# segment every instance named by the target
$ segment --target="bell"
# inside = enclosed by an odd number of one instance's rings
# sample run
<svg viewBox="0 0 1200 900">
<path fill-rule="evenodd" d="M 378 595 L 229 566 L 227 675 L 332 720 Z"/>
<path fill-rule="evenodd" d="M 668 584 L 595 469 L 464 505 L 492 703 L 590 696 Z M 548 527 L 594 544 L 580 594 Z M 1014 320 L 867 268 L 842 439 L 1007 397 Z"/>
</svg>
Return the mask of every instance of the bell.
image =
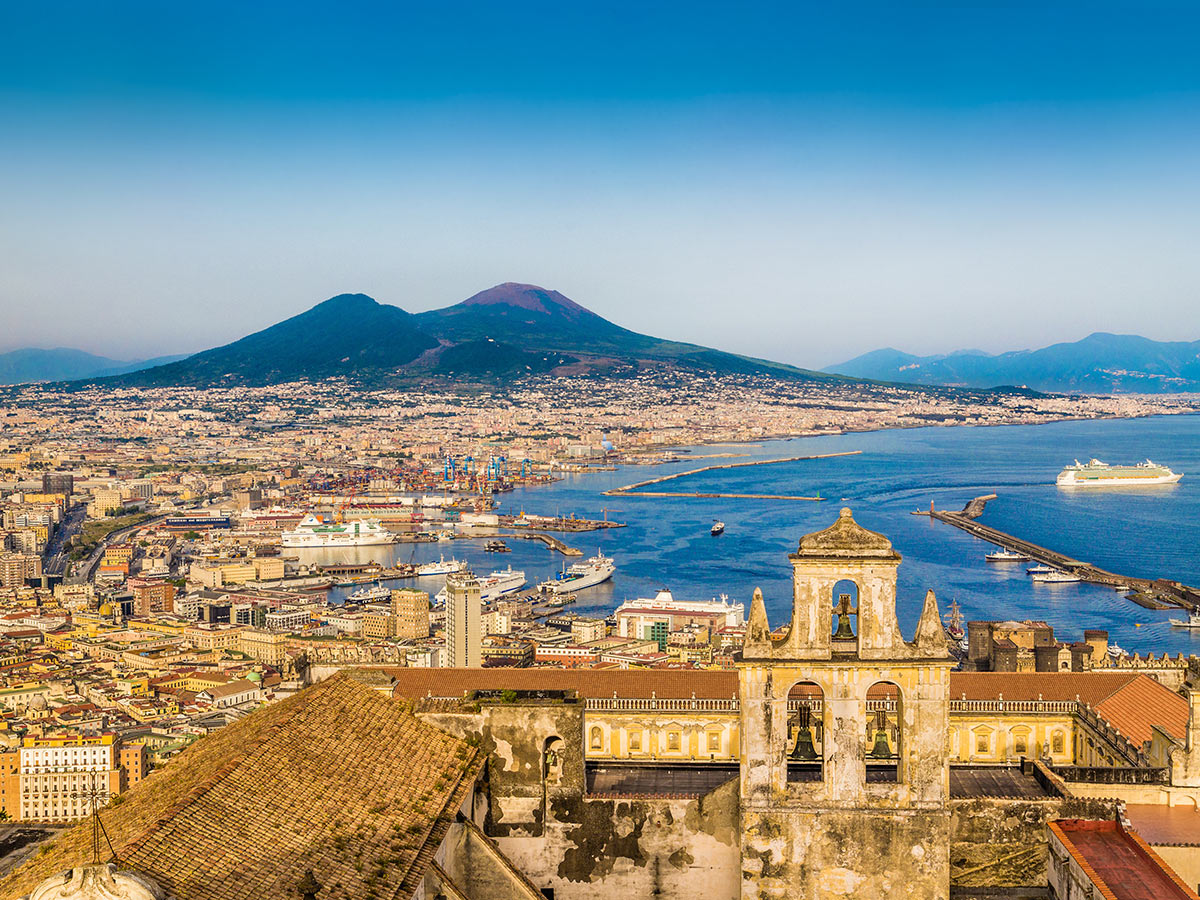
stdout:
<svg viewBox="0 0 1200 900">
<path fill-rule="evenodd" d="M 872 749 L 868 754 L 869 757 L 880 759 L 887 759 L 893 756 L 889 745 L 886 731 L 882 727 L 875 731 L 874 745 Z"/>
<path fill-rule="evenodd" d="M 815 750 L 811 728 L 806 727 L 799 730 L 795 744 L 790 754 L 790 759 L 801 760 L 814 760 L 819 757 Z"/>
<path fill-rule="evenodd" d="M 834 640 L 853 640 L 855 635 L 850 625 L 848 614 L 841 613 L 838 617 L 838 626 L 833 637 Z"/>
</svg>

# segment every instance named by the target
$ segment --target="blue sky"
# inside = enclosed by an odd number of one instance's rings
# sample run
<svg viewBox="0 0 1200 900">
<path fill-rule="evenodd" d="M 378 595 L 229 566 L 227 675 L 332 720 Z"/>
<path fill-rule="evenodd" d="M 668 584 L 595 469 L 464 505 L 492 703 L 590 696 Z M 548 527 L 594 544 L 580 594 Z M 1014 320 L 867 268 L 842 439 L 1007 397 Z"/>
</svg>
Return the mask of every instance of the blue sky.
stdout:
<svg viewBox="0 0 1200 900">
<path fill-rule="evenodd" d="M 1194 46 L 1200 14 L 1193 4 L 912 3 L 760 4 L 197 4 L 49 3 L 0 6 L 0 349 L 67 344 L 121 358 L 189 351 L 235 339 L 342 291 L 360 291 L 413 311 L 446 305 L 502 280 L 528 281 L 555 288 L 628 328 L 819 367 L 886 344 L 921 353 L 968 347 L 997 351 L 1074 339 L 1096 330 L 1140 333 L 1159 339 L 1199 339 L 1200 64 Z"/>
</svg>

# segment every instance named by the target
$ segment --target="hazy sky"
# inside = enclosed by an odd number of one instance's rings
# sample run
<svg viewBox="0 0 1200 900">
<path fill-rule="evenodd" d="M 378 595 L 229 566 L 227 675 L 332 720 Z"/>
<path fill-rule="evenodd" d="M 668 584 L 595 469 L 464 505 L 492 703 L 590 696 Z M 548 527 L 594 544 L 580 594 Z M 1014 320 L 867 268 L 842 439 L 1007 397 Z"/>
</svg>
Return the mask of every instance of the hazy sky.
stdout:
<svg viewBox="0 0 1200 900">
<path fill-rule="evenodd" d="M 344 291 L 361 291 L 414 312 L 449 304 L 500 281 L 527 281 L 557 289 L 604 316 L 639 331 L 817 367 L 885 345 L 922 353 L 969 347 L 998 351 L 1076 339 L 1099 329 L 1166 339 L 1200 339 L 1200 8 L 1194 3 L 615 3 L 140 3 L 0 3 L 0 348 L 67 345 L 122 358 L 191 351 L 230 341 Z"/>
</svg>

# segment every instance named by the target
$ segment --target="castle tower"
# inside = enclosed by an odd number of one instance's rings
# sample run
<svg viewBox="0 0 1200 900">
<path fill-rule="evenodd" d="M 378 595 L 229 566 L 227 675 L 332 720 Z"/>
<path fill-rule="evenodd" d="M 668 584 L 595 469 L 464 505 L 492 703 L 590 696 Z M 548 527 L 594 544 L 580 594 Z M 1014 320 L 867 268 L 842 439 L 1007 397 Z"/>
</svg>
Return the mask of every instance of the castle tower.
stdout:
<svg viewBox="0 0 1200 900">
<path fill-rule="evenodd" d="M 861 528 L 845 508 L 830 529 L 804 536 L 790 560 L 794 569 L 792 618 L 786 633 L 778 639 L 771 634 L 761 593 L 755 591 L 739 670 L 741 709 L 742 900 L 782 896 L 812 898 L 947 898 L 949 891 L 949 769 L 946 745 L 950 659 L 934 593 L 928 592 L 913 642 L 903 640 L 895 608 L 897 571 L 901 558 L 884 536 Z"/>
</svg>

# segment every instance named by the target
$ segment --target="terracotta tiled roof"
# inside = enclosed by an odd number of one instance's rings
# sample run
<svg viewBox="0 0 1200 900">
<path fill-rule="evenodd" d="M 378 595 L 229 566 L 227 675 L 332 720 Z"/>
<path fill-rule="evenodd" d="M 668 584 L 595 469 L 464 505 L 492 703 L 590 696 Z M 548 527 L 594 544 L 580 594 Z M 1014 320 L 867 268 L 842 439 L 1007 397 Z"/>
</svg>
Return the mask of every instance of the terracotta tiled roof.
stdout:
<svg viewBox="0 0 1200 900">
<path fill-rule="evenodd" d="M 710 698 L 725 699 L 739 695 L 737 671 L 723 670 L 645 670 L 518 668 L 460 669 L 387 668 L 387 672 L 396 679 L 395 696 L 410 698 L 461 698 L 467 691 L 486 689 L 538 690 L 573 690 L 586 697 L 650 698 Z M 953 673 L 950 678 L 950 698 L 974 700 L 1078 700 L 1092 707 L 1137 745 L 1151 737 L 1151 726 L 1158 725 L 1177 738 L 1184 737 L 1188 713 L 1187 700 L 1144 674 L 1098 673 Z"/>
<path fill-rule="evenodd" d="M 532 668 L 452 669 L 388 668 L 388 672 L 396 679 L 395 696 L 411 698 L 437 697 L 460 698 L 468 691 L 495 689 L 526 690 L 574 690 L 584 697 L 649 698 L 652 693 L 659 698 L 683 698 L 728 699 L 738 695 L 738 677 L 736 672 L 725 670 L 650 669 L 641 670 Z"/>
<path fill-rule="evenodd" d="M 324 886 L 320 898 L 409 897 L 473 783 L 481 762 L 478 750 L 419 721 L 405 706 L 343 675 L 303 691 L 196 742 L 173 762 L 124 795 L 120 804 L 103 813 L 103 820 L 122 867 L 149 875 L 180 900 L 296 900 L 296 885 L 310 868 Z M 91 825 L 87 822 L 57 838 L 51 847 L 0 882 L 0 897 L 22 896 L 48 876 L 91 859 Z"/>
<path fill-rule="evenodd" d="M 1139 745 L 1151 737 L 1151 727 L 1157 725 L 1179 740 L 1185 736 L 1188 717 L 1188 704 L 1185 698 L 1144 674 L 1104 673 L 951 673 L 950 699 L 997 699 L 1002 695 L 1005 700 L 1078 700 L 1089 705 L 1133 742 Z"/>
</svg>

